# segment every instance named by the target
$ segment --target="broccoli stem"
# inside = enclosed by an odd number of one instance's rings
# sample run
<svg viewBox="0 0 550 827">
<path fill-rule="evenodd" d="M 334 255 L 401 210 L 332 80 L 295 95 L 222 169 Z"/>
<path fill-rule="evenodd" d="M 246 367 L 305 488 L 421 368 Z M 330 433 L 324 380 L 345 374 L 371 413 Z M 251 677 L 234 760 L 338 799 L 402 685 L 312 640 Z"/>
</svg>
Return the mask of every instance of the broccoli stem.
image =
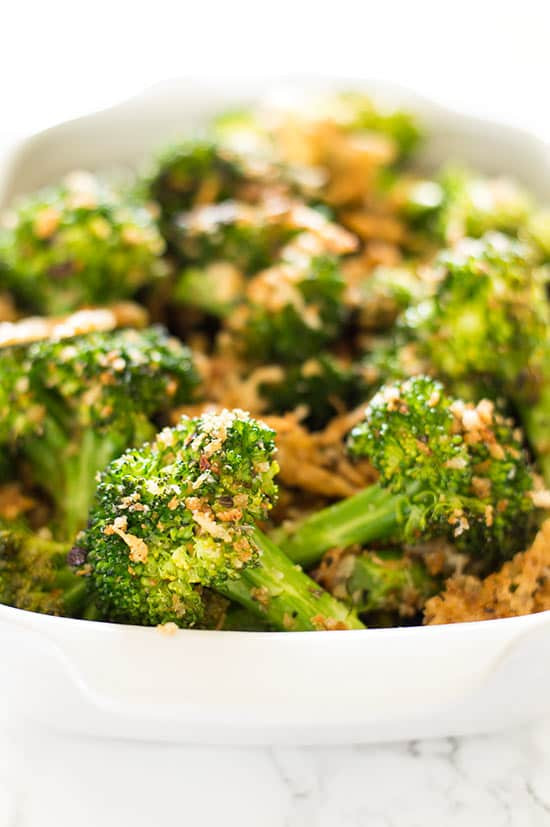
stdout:
<svg viewBox="0 0 550 827">
<path fill-rule="evenodd" d="M 56 537 L 62 540 L 72 540 L 80 530 L 84 528 L 97 486 L 96 475 L 128 447 L 128 440 L 126 436 L 88 429 L 82 435 L 78 442 L 68 442 L 64 430 L 49 416 L 44 425 L 44 431 L 40 438 L 27 441 L 24 447 L 25 456 L 31 462 L 36 479 L 52 499 L 55 506 L 54 526 Z M 154 427 L 144 418 L 136 417 L 135 443 L 145 442 L 154 432 Z"/>
<path fill-rule="evenodd" d="M 362 544 L 394 537 L 401 518 L 407 507 L 410 496 L 416 492 L 417 485 L 411 486 L 407 492 L 399 495 L 392 494 L 377 483 L 352 496 L 314 514 L 303 521 L 293 535 L 283 545 L 284 552 L 292 561 L 306 568 L 316 564 L 324 552 L 332 548 L 346 548 L 357 543 Z"/>
<path fill-rule="evenodd" d="M 310 631 L 335 628 L 361 629 L 365 628 L 352 610 L 325 592 L 298 567 L 287 558 L 272 541 L 255 527 L 250 536 L 261 551 L 261 561 L 259 566 L 250 566 L 243 570 L 238 580 L 227 581 L 218 590 L 227 597 L 237 602 L 258 616 L 267 619 L 275 628 L 285 631 Z"/>
<path fill-rule="evenodd" d="M 421 608 L 427 598 L 438 591 L 438 583 L 429 573 L 422 562 L 404 557 L 401 552 L 390 551 L 370 552 L 365 551 L 358 554 L 350 555 L 345 558 L 345 569 L 340 585 L 348 595 L 351 603 L 359 613 L 383 610 L 396 611 L 402 616 L 409 616 Z M 342 599 L 339 589 L 336 593 Z"/>
</svg>

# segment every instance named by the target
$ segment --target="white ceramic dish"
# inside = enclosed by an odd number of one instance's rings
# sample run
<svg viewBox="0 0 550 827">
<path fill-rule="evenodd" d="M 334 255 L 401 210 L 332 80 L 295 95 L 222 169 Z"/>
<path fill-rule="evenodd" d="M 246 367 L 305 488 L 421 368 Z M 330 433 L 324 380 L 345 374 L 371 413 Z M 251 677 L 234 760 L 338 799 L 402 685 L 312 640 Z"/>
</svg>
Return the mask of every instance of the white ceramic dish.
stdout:
<svg viewBox="0 0 550 827">
<path fill-rule="evenodd" d="M 519 618 L 446 626 L 329 633 L 227 633 L 182 630 L 167 638 L 156 630 L 47 617 L 0 606 L 0 700 L 15 715 L 68 731 L 107 736 L 177 740 L 201 743 L 336 743 L 438 736 L 498 729 L 548 713 L 550 692 L 550 612 Z M 249 80 L 229 85 L 188 80 L 165 84 L 119 106 L 57 127 L 23 141 L 0 165 L 0 202 L 7 203 L 13 196 L 50 182 L 74 167 L 95 169 L 135 163 L 161 144 L 223 107 L 250 102 L 265 90 L 265 85 Z M 386 99 L 418 112 L 431 135 L 423 155 L 429 163 L 458 158 L 491 172 L 507 172 L 515 175 L 539 195 L 550 200 L 550 150 L 534 136 L 443 109 L 404 90 L 375 86 Z M 329 85 L 348 88 L 374 85 L 343 79 Z M 300 85 L 316 89 L 329 83 L 303 80 Z"/>
</svg>

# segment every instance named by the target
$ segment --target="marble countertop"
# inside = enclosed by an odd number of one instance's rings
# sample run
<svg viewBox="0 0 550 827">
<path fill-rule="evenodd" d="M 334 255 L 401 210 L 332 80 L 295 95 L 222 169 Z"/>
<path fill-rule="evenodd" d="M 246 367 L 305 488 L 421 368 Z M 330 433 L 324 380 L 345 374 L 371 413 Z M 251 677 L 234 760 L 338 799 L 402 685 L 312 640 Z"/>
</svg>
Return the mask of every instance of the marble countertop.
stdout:
<svg viewBox="0 0 550 827">
<path fill-rule="evenodd" d="M 0 727 L 0 827 L 150 827 L 163 824 L 219 825 L 244 827 L 479 827 L 543 827 L 550 824 L 550 720 L 504 734 L 387 745 L 299 748 L 253 748 L 197 747 L 69 738 L 4 722 Z"/>
</svg>

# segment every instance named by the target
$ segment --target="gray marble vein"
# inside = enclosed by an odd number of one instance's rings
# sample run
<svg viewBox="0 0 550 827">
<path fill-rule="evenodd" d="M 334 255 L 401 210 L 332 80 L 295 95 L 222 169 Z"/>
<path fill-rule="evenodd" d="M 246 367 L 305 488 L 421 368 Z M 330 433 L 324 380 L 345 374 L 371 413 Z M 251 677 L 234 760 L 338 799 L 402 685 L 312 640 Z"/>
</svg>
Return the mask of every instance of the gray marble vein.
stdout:
<svg viewBox="0 0 550 827">
<path fill-rule="evenodd" d="M 504 734 L 381 745 L 299 748 L 286 747 L 258 748 L 199 747 L 73 738 L 0 723 L 0 827 L 99 827 L 151 827 L 158 824 L 190 824 L 253 827 L 478 827 L 550 827 L 550 720 Z"/>
</svg>

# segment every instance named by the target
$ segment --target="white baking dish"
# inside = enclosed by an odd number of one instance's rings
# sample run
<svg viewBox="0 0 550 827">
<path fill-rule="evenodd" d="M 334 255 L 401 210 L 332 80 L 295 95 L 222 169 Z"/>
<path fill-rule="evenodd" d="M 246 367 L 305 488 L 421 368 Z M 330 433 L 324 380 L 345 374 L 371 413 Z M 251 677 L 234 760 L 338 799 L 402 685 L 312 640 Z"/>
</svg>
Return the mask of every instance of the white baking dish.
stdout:
<svg viewBox="0 0 550 827">
<path fill-rule="evenodd" d="M 550 613 L 511 619 L 448 626 L 327 633 L 229 633 L 181 630 L 167 638 L 154 629 L 46 617 L 0 606 L 0 700 L 16 715 L 68 731 L 108 736 L 228 743 L 327 743 L 398 739 L 488 731 L 540 716 L 550 709 Z M 223 107 L 250 102 L 266 89 L 255 81 L 209 83 L 187 80 L 163 85 L 115 108 L 61 125 L 23 141 L 0 165 L 0 203 L 51 181 L 74 167 L 95 169 L 134 164 L 155 148 Z M 423 157 L 428 164 L 448 159 L 464 160 L 490 172 L 510 172 L 540 196 L 550 198 L 550 150 L 541 140 L 510 127 L 486 122 L 443 109 L 404 90 L 375 86 L 387 99 L 419 113 L 430 135 Z M 342 80 L 329 84 L 343 88 L 373 86 L 356 81 Z M 329 86 L 327 82 L 307 81 L 305 87 Z"/>
</svg>

